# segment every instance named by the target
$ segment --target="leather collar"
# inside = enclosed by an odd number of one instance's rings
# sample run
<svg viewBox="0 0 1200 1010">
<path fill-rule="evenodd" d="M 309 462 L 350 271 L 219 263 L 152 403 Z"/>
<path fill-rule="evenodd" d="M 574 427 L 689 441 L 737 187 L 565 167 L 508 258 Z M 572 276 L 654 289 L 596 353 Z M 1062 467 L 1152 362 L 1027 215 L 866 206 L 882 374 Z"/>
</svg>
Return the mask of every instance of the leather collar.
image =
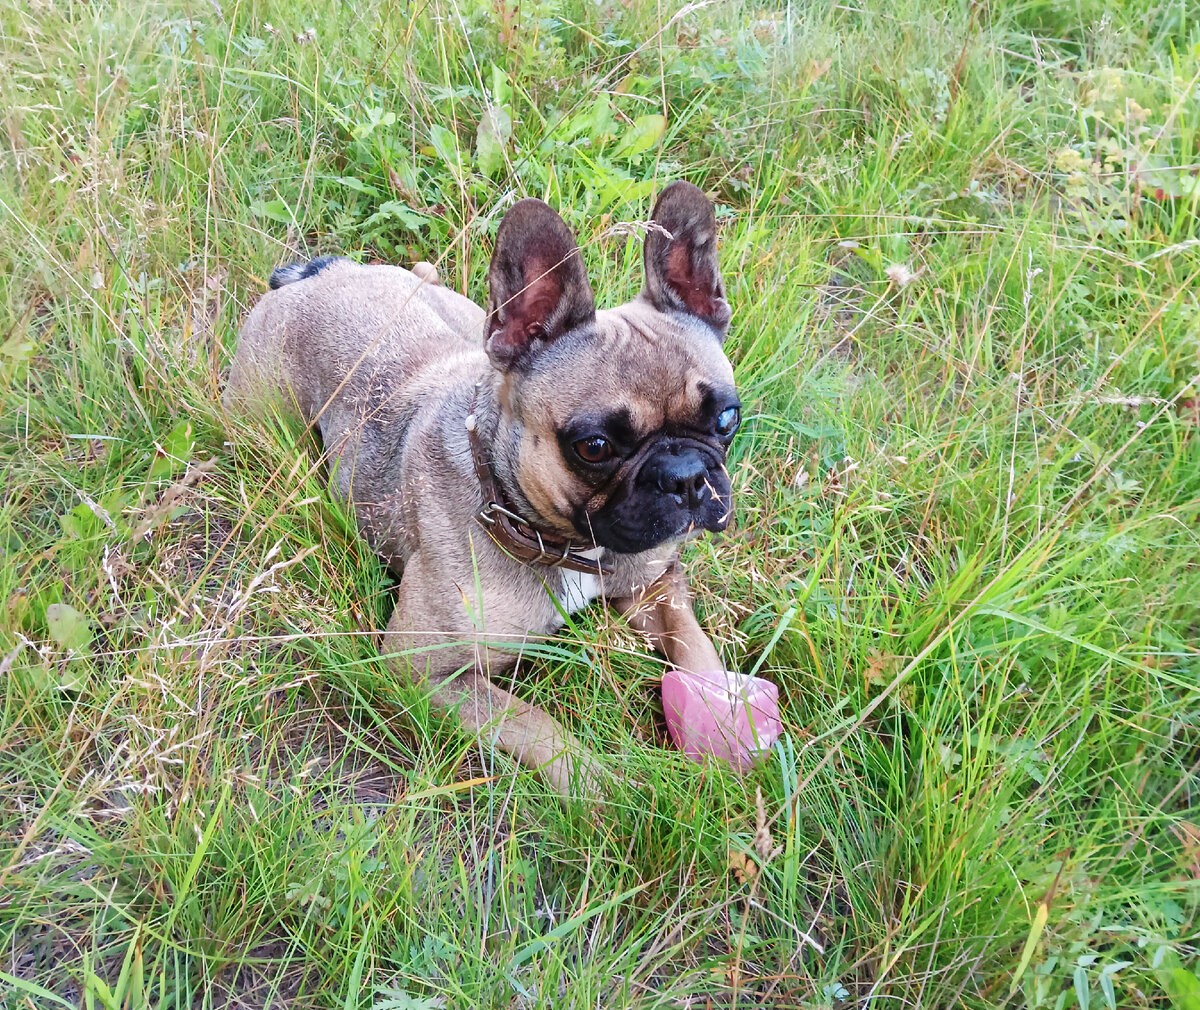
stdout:
<svg viewBox="0 0 1200 1010">
<path fill-rule="evenodd" d="M 470 412 L 465 421 L 475 470 L 483 497 L 483 505 L 474 516 L 495 543 L 506 553 L 521 563 L 567 569 L 593 575 L 612 575 L 613 569 L 599 560 L 586 556 L 585 552 L 594 552 L 595 548 L 584 548 L 547 531 L 540 530 L 525 520 L 508 506 L 485 453 L 478 433 L 477 410 L 481 383 L 477 383 Z"/>
</svg>

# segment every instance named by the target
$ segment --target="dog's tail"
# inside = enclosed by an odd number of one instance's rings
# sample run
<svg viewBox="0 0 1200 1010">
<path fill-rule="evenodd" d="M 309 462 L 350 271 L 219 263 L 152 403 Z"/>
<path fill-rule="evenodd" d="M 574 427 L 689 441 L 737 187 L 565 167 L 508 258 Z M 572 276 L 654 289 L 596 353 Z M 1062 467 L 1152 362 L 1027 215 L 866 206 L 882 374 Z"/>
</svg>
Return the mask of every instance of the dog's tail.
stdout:
<svg viewBox="0 0 1200 1010">
<path fill-rule="evenodd" d="M 287 284 L 313 277 L 331 264 L 345 258 L 331 255 L 318 256 L 307 263 L 296 263 L 280 266 L 273 271 L 269 279 L 269 289 L 277 289 Z"/>
</svg>

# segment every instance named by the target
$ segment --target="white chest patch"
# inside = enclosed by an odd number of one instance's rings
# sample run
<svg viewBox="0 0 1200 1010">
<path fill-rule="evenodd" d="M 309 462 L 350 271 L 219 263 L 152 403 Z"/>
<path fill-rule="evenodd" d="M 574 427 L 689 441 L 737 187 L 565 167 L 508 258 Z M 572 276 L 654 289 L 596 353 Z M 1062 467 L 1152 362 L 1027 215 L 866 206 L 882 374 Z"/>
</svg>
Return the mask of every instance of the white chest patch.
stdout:
<svg viewBox="0 0 1200 1010">
<path fill-rule="evenodd" d="M 560 569 L 559 573 L 561 581 L 558 596 L 563 608 L 572 614 L 586 606 L 600 595 L 601 589 L 600 579 L 593 574 L 566 569 Z M 581 552 L 582 556 L 597 560 L 604 554 L 604 548 L 596 548 L 587 552 Z"/>
</svg>

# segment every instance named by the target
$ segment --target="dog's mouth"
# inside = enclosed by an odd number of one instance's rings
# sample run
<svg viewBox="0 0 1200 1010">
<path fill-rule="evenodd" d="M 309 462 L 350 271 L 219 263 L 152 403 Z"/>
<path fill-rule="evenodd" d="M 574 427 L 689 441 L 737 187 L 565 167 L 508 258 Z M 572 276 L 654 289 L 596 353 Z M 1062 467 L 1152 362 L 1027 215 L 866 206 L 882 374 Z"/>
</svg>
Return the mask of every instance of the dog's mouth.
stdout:
<svg viewBox="0 0 1200 1010">
<path fill-rule="evenodd" d="M 728 527 L 730 511 L 727 506 L 719 516 L 680 518 L 673 522 L 657 518 L 645 523 L 617 521 L 595 528 L 590 538 L 599 546 L 621 553 L 639 553 L 667 543 L 684 539 L 701 532 L 720 532 Z"/>
<path fill-rule="evenodd" d="M 620 553 L 638 553 L 702 531 L 719 532 L 728 527 L 732 512 L 731 483 L 725 467 L 724 455 L 709 445 L 693 440 L 662 440 L 653 452 L 644 453 L 639 466 L 625 470 L 600 507 L 579 508 L 572 520 L 582 536 L 598 545 Z"/>
</svg>

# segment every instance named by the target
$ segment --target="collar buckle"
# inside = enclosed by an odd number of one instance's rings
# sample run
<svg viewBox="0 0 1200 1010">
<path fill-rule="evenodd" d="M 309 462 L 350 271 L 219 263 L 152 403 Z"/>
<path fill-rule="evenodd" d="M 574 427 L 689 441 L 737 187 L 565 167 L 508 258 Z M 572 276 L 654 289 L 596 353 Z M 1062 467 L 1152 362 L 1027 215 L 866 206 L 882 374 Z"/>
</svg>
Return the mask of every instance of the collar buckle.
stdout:
<svg viewBox="0 0 1200 1010">
<path fill-rule="evenodd" d="M 520 563 L 565 568 L 597 576 L 612 574 L 613 568 L 600 560 L 585 556 L 571 541 L 545 534 L 517 513 L 501 503 L 501 491 L 479 439 L 476 410 L 481 384 L 477 384 L 466 426 L 475 468 L 485 504 L 475 513 L 475 518 L 501 550 Z"/>
</svg>

